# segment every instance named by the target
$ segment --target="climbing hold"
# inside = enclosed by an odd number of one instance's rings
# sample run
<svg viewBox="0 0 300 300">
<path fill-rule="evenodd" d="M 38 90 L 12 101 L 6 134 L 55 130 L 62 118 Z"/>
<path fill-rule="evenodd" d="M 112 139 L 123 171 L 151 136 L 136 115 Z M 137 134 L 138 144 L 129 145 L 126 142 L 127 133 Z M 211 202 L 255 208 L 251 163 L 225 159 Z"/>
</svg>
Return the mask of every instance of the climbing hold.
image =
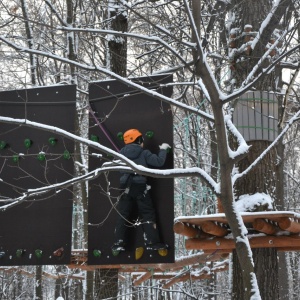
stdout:
<svg viewBox="0 0 300 300">
<path fill-rule="evenodd" d="M 50 137 L 48 140 L 48 141 L 51 146 L 55 146 L 57 143 L 57 139 L 53 137 Z"/>
<path fill-rule="evenodd" d="M 0 140 L 0 148 L 1 150 L 6 148 L 7 147 L 7 143 L 6 142 L 2 140 L 1 142 Z"/>
<path fill-rule="evenodd" d="M 119 255 L 121 251 L 119 250 L 112 250 L 112 255 L 114 256 L 118 256 Z"/>
<path fill-rule="evenodd" d="M 37 157 L 37 158 L 39 161 L 43 161 L 47 158 L 46 157 L 44 152 L 40 152 Z"/>
<path fill-rule="evenodd" d="M 19 155 L 13 155 L 12 159 L 14 163 L 17 163 L 19 160 Z"/>
<path fill-rule="evenodd" d="M 162 256 L 167 256 L 168 252 L 168 249 L 159 249 L 158 252 L 159 255 Z"/>
<path fill-rule="evenodd" d="M 4 251 L 0 251 L 0 258 L 1 258 L 5 256 L 5 252 Z"/>
<path fill-rule="evenodd" d="M 58 249 L 53 252 L 53 255 L 57 257 L 62 257 L 64 253 L 64 248 L 62 247 Z"/>
<path fill-rule="evenodd" d="M 17 249 L 16 252 L 16 256 L 19 258 L 24 254 L 26 250 L 24 249 Z"/>
<path fill-rule="evenodd" d="M 97 249 L 94 249 L 93 252 L 94 257 L 100 257 L 101 255 L 101 251 Z"/>
<path fill-rule="evenodd" d="M 135 254 L 135 259 L 138 260 L 142 257 L 144 252 L 144 248 L 142 247 L 138 247 L 137 249 L 136 247 Z"/>
<path fill-rule="evenodd" d="M 154 132 L 152 131 L 147 131 L 146 134 L 145 134 L 147 138 L 152 138 L 154 136 Z"/>
<path fill-rule="evenodd" d="M 65 150 L 63 154 L 63 158 L 67 160 L 71 158 L 71 155 L 69 151 L 67 150 Z"/>
<path fill-rule="evenodd" d="M 36 249 L 35 251 L 35 255 L 38 259 L 42 257 L 42 255 L 43 251 L 40 249 Z"/>
<path fill-rule="evenodd" d="M 27 137 L 24 141 L 24 144 L 27 149 L 31 147 L 33 142 L 28 138 Z"/>
<path fill-rule="evenodd" d="M 99 137 L 96 135 L 92 134 L 90 137 L 90 140 L 94 142 L 99 142 Z"/>
<path fill-rule="evenodd" d="M 118 132 L 117 134 L 117 138 L 122 141 L 123 141 L 123 133 L 122 132 Z"/>
</svg>

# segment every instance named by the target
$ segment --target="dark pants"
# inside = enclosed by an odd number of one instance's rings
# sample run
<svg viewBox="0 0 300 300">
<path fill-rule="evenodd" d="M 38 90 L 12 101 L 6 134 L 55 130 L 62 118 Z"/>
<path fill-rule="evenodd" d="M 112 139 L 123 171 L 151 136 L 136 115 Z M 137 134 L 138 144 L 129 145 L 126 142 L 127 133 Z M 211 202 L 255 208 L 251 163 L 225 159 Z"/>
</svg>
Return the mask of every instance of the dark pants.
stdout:
<svg viewBox="0 0 300 300">
<path fill-rule="evenodd" d="M 115 236 L 116 242 L 123 241 L 126 243 L 127 233 L 127 229 L 133 226 L 131 222 L 133 221 L 129 219 L 132 213 L 134 206 L 137 204 L 139 216 L 139 220 L 143 228 L 144 234 L 144 239 L 146 244 L 154 244 L 160 242 L 159 234 L 156 225 L 156 220 L 155 211 L 152 200 L 147 190 L 145 184 L 131 184 L 128 194 L 123 193 L 123 195 L 121 196 L 117 205 L 118 217 L 116 226 L 115 231 Z"/>
</svg>

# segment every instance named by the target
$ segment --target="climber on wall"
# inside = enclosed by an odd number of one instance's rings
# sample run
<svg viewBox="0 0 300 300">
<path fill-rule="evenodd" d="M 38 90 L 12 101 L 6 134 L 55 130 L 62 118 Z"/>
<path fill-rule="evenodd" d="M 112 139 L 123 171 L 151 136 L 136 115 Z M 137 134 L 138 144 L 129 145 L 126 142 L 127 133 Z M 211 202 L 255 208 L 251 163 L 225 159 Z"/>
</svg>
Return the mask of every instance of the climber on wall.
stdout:
<svg viewBox="0 0 300 300">
<path fill-rule="evenodd" d="M 122 193 L 117 205 L 118 218 L 115 230 L 115 242 L 112 248 L 113 252 L 125 251 L 126 245 L 126 234 L 129 223 L 128 222 L 135 203 L 137 203 L 139 216 L 143 227 L 145 244 L 147 250 L 155 250 L 166 249 L 168 246 L 160 241 L 159 233 L 156 224 L 156 219 L 154 206 L 148 191 L 147 181 L 146 177 L 132 172 L 131 173 L 125 172 L 121 174 L 120 181 L 120 186 Z M 123 138 L 125 145 L 119 152 L 137 164 L 146 167 L 162 167 L 166 161 L 167 151 L 171 147 L 166 142 L 159 146 L 160 150 L 158 155 L 151 153 L 148 149 L 143 149 L 144 143 L 142 133 L 135 129 L 130 129 L 124 133 Z"/>
</svg>

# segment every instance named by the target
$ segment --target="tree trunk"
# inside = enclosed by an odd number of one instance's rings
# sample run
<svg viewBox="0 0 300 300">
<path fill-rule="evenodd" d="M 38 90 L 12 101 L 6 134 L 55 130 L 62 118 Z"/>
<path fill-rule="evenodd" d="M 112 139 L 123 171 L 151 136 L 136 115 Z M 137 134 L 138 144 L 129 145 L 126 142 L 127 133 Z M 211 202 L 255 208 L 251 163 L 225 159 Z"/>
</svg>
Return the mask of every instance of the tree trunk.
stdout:
<svg viewBox="0 0 300 300">
<path fill-rule="evenodd" d="M 59 276 L 55 281 L 55 299 L 59 298 L 58 297 L 63 295 L 62 290 L 62 284 L 63 286 L 62 280 Z M 56 268 L 56 272 L 58 273 L 62 271 L 62 266 L 57 266 Z"/>
<path fill-rule="evenodd" d="M 191 19 L 192 29 L 194 32 L 193 36 L 196 38 L 195 42 L 197 46 L 194 49 L 193 57 L 198 59 L 194 62 L 197 66 L 195 67 L 196 75 L 202 78 L 203 82 L 210 97 L 215 123 L 216 139 L 218 145 L 218 149 L 220 168 L 220 177 L 221 179 L 220 194 L 224 210 L 235 241 L 236 248 L 240 264 L 243 271 L 242 274 L 244 282 L 244 299 L 249 299 L 253 298 L 252 296 L 259 294 L 254 287 L 256 280 L 254 273 L 254 268 L 252 260 L 252 255 L 248 240 L 244 233 L 244 226 L 239 221 L 239 213 L 234 210 L 232 203 L 234 196 L 232 186 L 232 175 L 233 161 L 229 155 L 228 151 L 223 151 L 223 149 L 227 149 L 228 144 L 223 107 L 224 104 L 219 97 L 220 96 L 219 92 L 216 88 L 215 83 L 204 61 L 202 48 L 200 44 L 200 35 L 196 34 L 198 29 L 194 26 L 195 22 Z M 185 6 L 187 6 L 187 2 L 185 2 Z M 189 11 L 188 6 L 186 11 Z M 192 19 L 191 15 L 188 16 Z"/>
<path fill-rule="evenodd" d="M 109 69 L 113 72 L 121 76 L 126 77 L 127 67 L 127 41 L 126 37 L 115 36 L 109 40 L 108 44 L 108 48 L 107 60 Z M 110 297 L 117 297 L 118 291 L 118 269 L 100 269 L 95 272 L 95 277 L 99 278 L 95 281 L 96 299 L 104 299 Z M 115 31 L 126 32 L 128 28 L 127 16 L 127 12 L 121 8 L 117 1 L 113 0 L 109 0 L 109 9 L 110 29 Z"/>
<path fill-rule="evenodd" d="M 281 138 L 276 148 L 278 160 L 276 167 L 276 172 L 277 176 L 276 177 L 277 181 L 276 182 L 276 208 L 279 210 L 285 210 L 286 206 L 284 202 L 284 153 L 285 147 L 282 139 Z M 290 295 L 289 291 L 288 270 L 288 266 L 287 257 L 285 252 L 278 252 L 278 266 L 279 288 L 279 299 L 284 300 L 288 300 Z M 283 109 L 282 100 L 280 97 L 280 101 L 278 106 L 279 110 L 278 115 L 280 116 L 279 120 L 283 118 Z M 278 74 L 279 82 L 278 84 L 281 89 L 282 87 L 282 81 L 281 70 L 276 69 Z M 279 133 L 281 132 L 280 127 L 278 129 Z"/>
<path fill-rule="evenodd" d="M 86 289 L 85 300 L 92 300 L 96 299 L 94 297 L 95 290 L 94 292 L 94 285 L 96 285 L 96 282 L 94 282 L 94 278 L 95 272 L 89 271 L 87 271 L 86 274 L 86 285 L 87 285 Z"/>
<path fill-rule="evenodd" d="M 36 266 L 35 281 L 35 300 L 43 300 L 42 285 L 42 266 Z"/>
<path fill-rule="evenodd" d="M 276 185 L 276 164 L 277 154 L 275 150 L 271 150 L 257 166 L 241 179 L 237 181 L 235 189 L 236 195 L 252 194 L 259 193 L 264 193 L 268 194 L 272 197 L 277 197 L 274 192 Z M 254 268 L 260 290 L 261 298 L 264 300 L 272 300 L 279 299 L 278 274 L 277 248 L 262 248 L 260 249 L 253 249 L 253 259 L 256 267 Z M 239 167 L 240 171 L 245 170 L 259 155 L 269 144 L 269 142 L 263 141 L 251 142 L 251 147 L 248 156 L 239 163 Z M 233 257 L 234 268 L 233 266 L 233 282 L 232 299 L 243 299 L 244 292 L 243 289 L 243 284 L 239 265 L 234 263 L 236 259 L 234 252 Z M 265 207 L 259 207 L 258 210 L 265 210 Z"/>
<path fill-rule="evenodd" d="M 107 59 L 109 69 L 115 73 L 123 77 L 126 77 L 127 65 L 127 41 L 126 37 L 122 36 L 113 36 L 108 43 L 109 51 Z M 126 11 L 121 9 L 119 4 L 114 0 L 109 0 L 109 8 L 110 16 L 109 14 L 110 24 L 110 29 L 116 31 L 125 32 L 128 30 L 127 13 Z M 119 10 L 115 8 L 119 6 Z"/>
<path fill-rule="evenodd" d="M 273 149 L 268 154 L 254 169 L 241 179 L 236 182 L 235 191 L 236 196 L 247 194 L 264 193 L 268 194 L 276 201 L 279 194 L 278 185 L 283 183 L 278 180 L 280 177 L 280 169 L 276 168 L 277 156 L 277 152 Z M 262 22 L 270 11 L 272 1 L 266 0 L 257 0 L 249 1 L 233 0 L 233 4 L 235 16 L 235 21 L 231 28 L 238 28 L 235 44 L 232 48 L 237 48 L 247 41 L 251 40 L 251 35 L 247 36 L 245 31 L 245 25 L 252 26 L 251 32 L 258 32 Z M 252 70 L 262 56 L 265 52 L 266 46 L 272 36 L 274 30 L 279 23 L 289 4 L 288 1 L 283 1 L 274 12 L 274 18 L 269 23 L 260 37 L 259 42 L 253 50 L 246 51 L 235 58 L 233 72 L 232 76 L 237 80 L 237 86 L 239 86 Z M 255 263 L 255 271 L 262 299 L 278 299 L 279 295 L 277 250 L 274 247 L 269 249 L 257 249 L 253 251 L 253 259 Z M 270 143 L 265 141 L 252 141 L 248 157 L 242 160 L 239 164 L 239 172 L 244 170 L 263 152 Z M 256 84 L 255 89 L 263 91 L 272 91 L 276 92 L 276 82 L 280 74 L 273 72 L 264 77 L 261 81 Z M 233 272 L 233 299 L 243 299 L 243 288 L 238 265 L 234 265 Z M 236 261 L 235 254 L 232 261 Z M 267 59 L 263 64 L 268 64 Z M 262 63 L 261 68 L 265 67 Z M 262 206 L 261 210 L 265 210 Z M 243 37 L 242 33 L 246 34 Z"/>
<path fill-rule="evenodd" d="M 28 16 L 27 11 L 27 5 L 26 0 L 21 0 L 21 6 L 24 19 L 24 21 L 26 33 L 28 48 L 30 49 L 34 49 L 32 32 L 31 27 Z M 36 62 L 37 62 L 35 57 L 33 54 L 29 54 L 30 62 L 31 81 L 32 85 L 36 85 L 37 84 L 36 67 Z"/>
</svg>

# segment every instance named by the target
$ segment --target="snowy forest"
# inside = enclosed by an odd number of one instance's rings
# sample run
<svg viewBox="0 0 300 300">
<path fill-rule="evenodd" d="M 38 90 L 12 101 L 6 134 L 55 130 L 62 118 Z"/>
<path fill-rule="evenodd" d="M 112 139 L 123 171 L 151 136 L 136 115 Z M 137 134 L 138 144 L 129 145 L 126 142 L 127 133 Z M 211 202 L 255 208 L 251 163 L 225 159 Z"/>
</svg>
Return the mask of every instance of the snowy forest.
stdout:
<svg viewBox="0 0 300 300">
<path fill-rule="evenodd" d="M 299 299 L 299 250 L 297 230 L 292 231 L 295 243 L 281 248 L 268 246 L 250 247 L 250 237 L 254 231 L 242 220 L 241 213 L 285 211 L 292 212 L 295 220 L 300 219 L 298 154 L 300 147 L 298 143 L 298 129 L 300 94 L 300 0 L 135 0 L 131 1 L 119 0 L 0 0 L 0 103 L 2 91 L 61 85 L 76 85 L 76 99 L 75 132 L 68 132 L 24 119 L 7 118 L 0 113 L 0 124 L 14 124 L 36 128 L 42 131 L 55 131 L 74 141 L 74 168 L 73 181 L 60 183 L 73 191 L 76 213 L 73 217 L 72 250 L 87 250 L 87 205 L 89 198 L 89 179 L 101 173 L 132 169 L 137 173 L 156 178 L 174 178 L 175 186 L 174 208 L 175 224 L 188 217 L 225 213 L 230 233 L 227 238 L 233 240 L 235 249 L 229 253 L 212 252 L 208 255 L 197 243 L 195 249 L 186 249 L 188 236 L 175 233 L 175 266 L 164 266 L 164 271 L 157 273 L 150 269 L 143 272 L 125 272 L 121 269 L 76 267 L 67 265 L 5 267 L 0 265 L 0 299 L 123 299 L 212 299 L 216 300 Z M 114 79 L 170 105 L 172 110 L 174 142 L 172 149 L 174 156 L 174 169 L 154 171 L 149 168 L 141 168 L 120 154 L 89 140 L 89 100 L 88 89 L 90 82 Z M 134 82 L 133 78 L 172 73 L 172 96 L 168 97 Z M 88 169 L 90 149 L 105 154 L 111 154 L 120 162 L 110 169 L 106 166 L 95 170 Z M 30 197 L 36 192 L 28 185 L 27 196 L 9 200 L 0 197 L 2 211 L 23 201 L 32 201 Z M 279 230 L 277 222 L 264 224 L 274 230 L 276 237 L 290 235 Z M 260 132 L 250 122 L 257 114 L 268 123 L 260 124 Z M 264 232 L 254 232 L 261 237 Z"/>
</svg>

